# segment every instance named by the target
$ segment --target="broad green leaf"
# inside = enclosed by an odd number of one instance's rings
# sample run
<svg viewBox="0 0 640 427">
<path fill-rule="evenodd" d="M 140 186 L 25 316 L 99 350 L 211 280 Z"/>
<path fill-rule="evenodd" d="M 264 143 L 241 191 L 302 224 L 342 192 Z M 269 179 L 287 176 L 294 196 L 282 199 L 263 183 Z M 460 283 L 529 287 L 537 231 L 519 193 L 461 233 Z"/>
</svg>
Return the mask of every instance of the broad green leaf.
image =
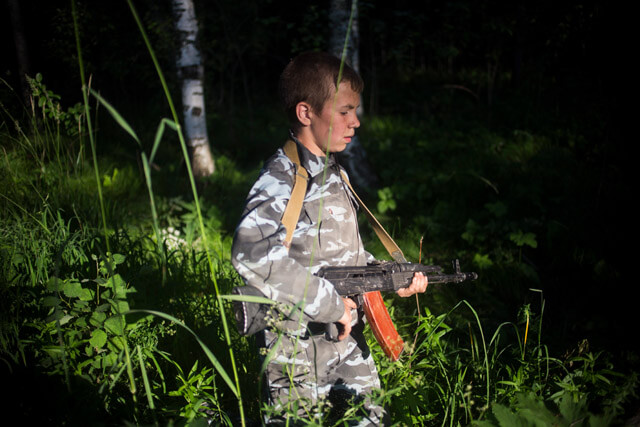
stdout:
<svg viewBox="0 0 640 427">
<path fill-rule="evenodd" d="M 121 264 L 125 261 L 126 257 L 123 255 L 115 253 L 115 254 L 112 255 L 113 262 L 117 265 Z"/>
<path fill-rule="evenodd" d="M 125 297 L 126 293 L 126 283 L 119 274 L 117 274 L 109 278 L 107 282 L 106 286 L 112 289 L 115 289 L 115 296 L 121 298 Z"/>
<path fill-rule="evenodd" d="M 520 230 L 516 231 L 518 232 L 514 232 L 509 235 L 510 240 L 514 242 L 517 246 L 521 247 L 525 245 L 529 246 L 533 248 L 537 248 L 536 234 L 529 232 L 525 233 Z"/>
<path fill-rule="evenodd" d="M 123 313 L 129 311 L 130 309 L 128 302 L 124 300 L 116 300 L 114 310 L 116 310 L 116 313 Z"/>
<path fill-rule="evenodd" d="M 492 407 L 492 412 L 498 422 L 498 426 L 504 427 L 519 426 L 523 424 L 516 415 L 511 412 L 508 408 L 502 405 L 498 404 L 494 404 Z"/>
<path fill-rule="evenodd" d="M 61 291 L 64 283 L 62 280 L 56 277 L 51 277 L 47 282 L 46 284 L 46 288 L 51 291 Z"/>
<path fill-rule="evenodd" d="M 63 316 L 65 314 L 60 309 L 56 307 L 56 309 L 49 315 L 45 318 L 45 322 L 48 323 L 54 322 Z"/>
<path fill-rule="evenodd" d="M 106 318 L 106 314 L 103 312 L 94 311 L 91 316 L 89 323 L 94 326 L 99 326 L 103 324 Z"/>
<path fill-rule="evenodd" d="M 53 296 L 48 296 L 43 298 L 42 305 L 46 307 L 51 307 L 59 305 L 60 301 L 59 297 Z"/>
<path fill-rule="evenodd" d="M 92 333 L 89 341 L 92 346 L 96 348 L 101 348 L 103 347 L 107 340 L 107 334 L 104 330 L 100 329 L 95 329 Z"/>
<path fill-rule="evenodd" d="M 113 352 L 108 352 L 103 356 L 102 361 L 102 367 L 104 368 L 108 368 L 114 365 L 117 361 L 117 353 Z"/>
<path fill-rule="evenodd" d="M 66 324 L 67 323 L 72 319 L 73 319 L 73 316 L 67 314 L 67 315 L 62 316 L 59 320 L 59 322 L 61 326 Z"/>
<path fill-rule="evenodd" d="M 121 316 L 117 315 L 107 319 L 104 323 L 104 326 L 107 331 L 115 335 L 119 335 L 123 333 L 124 320 Z"/>
<path fill-rule="evenodd" d="M 104 303 L 95 308 L 94 312 L 103 313 L 108 311 L 110 307 L 110 304 L 108 303 Z"/>
<path fill-rule="evenodd" d="M 87 318 L 84 316 L 78 318 L 77 319 L 74 324 L 75 327 L 81 329 L 87 327 Z"/>
<path fill-rule="evenodd" d="M 473 258 L 473 262 L 480 270 L 489 268 L 493 266 L 493 262 L 490 258 L 488 254 L 484 254 L 476 253 Z"/>
<path fill-rule="evenodd" d="M 92 301 L 94 297 L 94 293 L 92 290 L 84 288 L 82 288 L 80 293 L 79 298 L 82 301 Z"/>
<path fill-rule="evenodd" d="M 82 287 L 80 283 L 79 282 L 71 281 L 65 281 L 64 285 L 63 286 L 63 291 L 66 296 L 70 298 L 79 298 L 82 293 Z"/>
</svg>

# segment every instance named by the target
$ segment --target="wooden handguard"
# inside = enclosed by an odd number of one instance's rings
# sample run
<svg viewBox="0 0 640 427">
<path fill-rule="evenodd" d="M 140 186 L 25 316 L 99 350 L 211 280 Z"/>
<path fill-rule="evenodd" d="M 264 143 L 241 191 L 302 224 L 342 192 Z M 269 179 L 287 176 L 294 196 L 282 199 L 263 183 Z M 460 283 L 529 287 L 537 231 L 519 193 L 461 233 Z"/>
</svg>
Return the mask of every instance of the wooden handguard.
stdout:
<svg viewBox="0 0 640 427">
<path fill-rule="evenodd" d="M 376 339 L 381 346 L 385 354 L 393 361 L 397 361 L 404 348 L 404 342 L 398 333 L 391 319 L 380 292 L 376 291 L 366 293 L 362 295 L 364 311 L 368 322 Z"/>
</svg>

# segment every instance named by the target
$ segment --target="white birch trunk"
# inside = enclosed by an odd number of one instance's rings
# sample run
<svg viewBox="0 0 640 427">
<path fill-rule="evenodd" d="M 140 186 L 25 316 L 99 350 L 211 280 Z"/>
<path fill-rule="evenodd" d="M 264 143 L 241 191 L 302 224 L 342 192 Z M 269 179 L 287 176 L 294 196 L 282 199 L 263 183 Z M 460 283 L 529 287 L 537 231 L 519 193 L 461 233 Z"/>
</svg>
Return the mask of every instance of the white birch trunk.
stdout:
<svg viewBox="0 0 640 427">
<path fill-rule="evenodd" d="M 196 18 L 193 0 L 173 0 L 173 9 L 176 20 L 176 27 L 180 34 L 181 39 L 179 55 L 177 61 L 178 76 L 182 84 L 182 100 L 185 132 L 190 153 L 193 172 L 196 177 L 205 177 L 214 173 L 215 167 L 207 132 L 203 86 L 204 70 L 197 44 L 198 23 Z"/>
<path fill-rule="evenodd" d="M 335 56 L 341 59 L 350 17 L 353 7 L 353 16 L 349 38 L 346 51 L 346 62 L 359 74 L 359 30 L 357 0 L 331 0 L 330 6 L 329 17 L 331 31 L 329 45 L 329 52 Z M 339 153 L 338 158 L 347 170 L 354 184 L 363 189 L 372 190 L 378 186 L 378 179 L 367 159 L 365 150 L 356 134 L 352 141 L 343 152 Z M 357 112 L 360 117 L 363 113 L 362 94 L 360 100 L 360 105 Z"/>
</svg>

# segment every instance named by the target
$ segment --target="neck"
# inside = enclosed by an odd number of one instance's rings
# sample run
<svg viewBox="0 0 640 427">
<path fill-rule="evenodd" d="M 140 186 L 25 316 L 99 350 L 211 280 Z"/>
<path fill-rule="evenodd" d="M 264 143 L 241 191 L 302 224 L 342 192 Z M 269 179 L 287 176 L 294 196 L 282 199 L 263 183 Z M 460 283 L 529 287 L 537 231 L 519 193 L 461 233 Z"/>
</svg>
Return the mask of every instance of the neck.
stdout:
<svg viewBox="0 0 640 427">
<path fill-rule="evenodd" d="M 325 157 L 325 152 L 319 147 L 314 138 L 310 130 L 310 127 L 303 127 L 293 134 L 303 146 L 304 146 L 312 153 L 320 157 Z"/>
</svg>

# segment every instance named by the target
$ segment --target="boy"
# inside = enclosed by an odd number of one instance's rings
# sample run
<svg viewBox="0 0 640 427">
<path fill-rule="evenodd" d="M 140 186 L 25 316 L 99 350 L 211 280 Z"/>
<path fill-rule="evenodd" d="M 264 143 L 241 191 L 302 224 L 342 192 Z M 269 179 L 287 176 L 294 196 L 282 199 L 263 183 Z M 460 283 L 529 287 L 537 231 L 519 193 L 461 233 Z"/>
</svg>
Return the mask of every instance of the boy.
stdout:
<svg viewBox="0 0 640 427">
<path fill-rule="evenodd" d="M 267 298 L 293 306 L 301 302 L 302 318 L 285 321 L 279 327 L 281 333 L 273 329 L 264 330 L 265 347 L 273 352 L 266 370 L 269 403 L 276 411 L 288 409 L 310 419 L 327 398 L 335 405 L 354 399 L 352 403 L 362 402 L 365 415 L 363 424 L 381 425 L 384 410 L 372 402 L 370 396 L 372 389 L 380 387 L 377 371 L 363 335 L 363 313 L 352 299 L 342 298 L 328 281 L 313 275 L 322 266 L 348 266 L 365 265 L 374 258 L 364 250 L 358 229 L 356 214 L 357 203 L 341 177 L 341 168 L 330 153 L 341 152 L 351 140 L 360 124 L 356 112 L 364 83 L 355 71 L 345 64 L 341 80 L 337 85 L 340 60 L 326 53 L 310 52 L 298 56 L 287 65 L 280 78 L 279 92 L 291 125 L 290 136 L 296 144 L 301 166 L 305 168 L 309 177 L 302 209 L 289 248 L 284 243 L 286 231 L 280 220 L 291 196 L 294 179 L 304 179 L 295 169 L 293 162 L 280 149 L 265 164 L 247 199 L 244 211 L 236 231 L 232 251 L 232 263 L 246 283 L 259 289 Z M 402 296 L 409 296 L 426 290 L 427 278 L 417 273 L 410 287 L 397 292 Z M 325 335 L 325 325 L 333 323 L 338 326 L 337 340 Z M 338 414 L 345 408 L 335 408 Z"/>
</svg>

